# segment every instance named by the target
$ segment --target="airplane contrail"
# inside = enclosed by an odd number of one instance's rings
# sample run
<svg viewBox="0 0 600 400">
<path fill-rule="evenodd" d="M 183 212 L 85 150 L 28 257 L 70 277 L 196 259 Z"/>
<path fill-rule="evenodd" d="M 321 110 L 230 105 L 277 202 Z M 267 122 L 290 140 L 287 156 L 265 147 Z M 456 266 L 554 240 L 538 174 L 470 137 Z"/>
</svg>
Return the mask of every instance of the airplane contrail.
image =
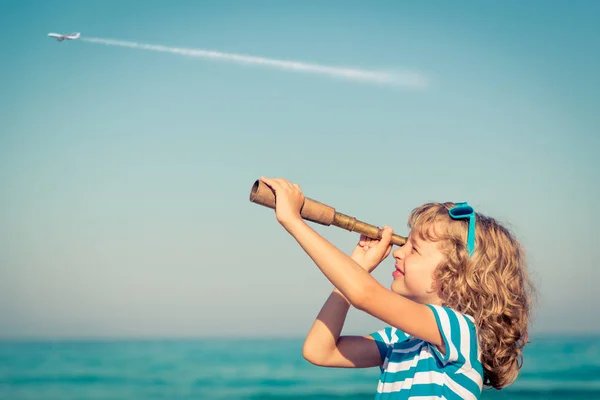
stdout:
<svg viewBox="0 0 600 400">
<path fill-rule="evenodd" d="M 227 53 L 209 50 L 179 48 L 160 45 L 144 44 L 135 42 L 89 37 L 81 37 L 80 40 L 108 45 L 179 54 L 185 56 L 224 60 L 239 63 L 260 65 L 292 71 L 329 75 L 333 77 L 374 83 L 401 86 L 414 89 L 425 89 L 428 85 L 428 79 L 420 73 L 411 72 L 397 73 L 391 73 L 341 67 L 336 67 L 293 61 L 272 59 L 261 57 Z"/>
</svg>

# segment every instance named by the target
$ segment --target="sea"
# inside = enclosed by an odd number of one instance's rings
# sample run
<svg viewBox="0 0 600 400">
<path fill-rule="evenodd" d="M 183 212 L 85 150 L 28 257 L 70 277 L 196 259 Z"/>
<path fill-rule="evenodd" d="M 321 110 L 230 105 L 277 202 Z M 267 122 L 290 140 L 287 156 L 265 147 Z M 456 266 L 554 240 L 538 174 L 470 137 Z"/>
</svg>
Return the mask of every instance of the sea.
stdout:
<svg viewBox="0 0 600 400">
<path fill-rule="evenodd" d="M 374 398 L 378 377 L 378 369 L 337 369 L 317 367 L 304 360 L 301 353 L 303 339 L 261 338 L 226 338 L 220 339 L 136 340 L 0 340 L 0 400 L 175 400 L 214 400 L 223 399 L 258 400 L 366 400 Z M 502 391 L 488 390 L 482 395 L 482 399 L 600 399 L 600 337 L 547 336 L 537 338 L 526 348 L 523 367 L 516 383 Z"/>
</svg>

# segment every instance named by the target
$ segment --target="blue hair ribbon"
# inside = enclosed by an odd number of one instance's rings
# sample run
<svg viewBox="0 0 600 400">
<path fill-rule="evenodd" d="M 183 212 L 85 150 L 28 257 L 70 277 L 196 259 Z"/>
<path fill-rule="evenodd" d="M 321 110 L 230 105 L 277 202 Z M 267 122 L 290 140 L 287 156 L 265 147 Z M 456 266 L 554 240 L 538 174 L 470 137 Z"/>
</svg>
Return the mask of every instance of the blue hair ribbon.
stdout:
<svg viewBox="0 0 600 400">
<path fill-rule="evenodd" d="M 451 218 L 456 220 L 463 219 L 469 219 L 469 224 L 467 242 L 467 249 L 470 256 L 472 256 L 474 251 L 475 245 L 475 237 L 476 219 L 476 215 L 474 209 L 466 202 L 462 202 L 460 203 L 456 203 L 455 207 L 454 207 L 449 210 L 449 214 Z"/>
</svg>

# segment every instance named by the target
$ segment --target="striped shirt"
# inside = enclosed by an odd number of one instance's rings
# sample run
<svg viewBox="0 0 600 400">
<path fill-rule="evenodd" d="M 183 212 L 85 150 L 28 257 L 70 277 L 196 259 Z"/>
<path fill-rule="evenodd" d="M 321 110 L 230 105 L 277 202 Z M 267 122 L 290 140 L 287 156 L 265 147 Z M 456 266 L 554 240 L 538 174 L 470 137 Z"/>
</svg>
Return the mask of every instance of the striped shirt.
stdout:
<svg viewBox="0 0 600 400">
<path fill-rule="evenodd" d="M 483 380 L 483 371 L 474 320 L 471 316 L 462 314 L 450 308 L 427 304 L 434 314 L 445 345 L 446 354 L 442 354 L 434 345 L 420 339 L 415 338 L 395 328 L 389 327 L 371 334 L 377 344 L 382 360 L 376 398 L 377 400 L 392 399 L 445 399 L 449 400 L 460 399 L 480 399 Z"/>
</svg>

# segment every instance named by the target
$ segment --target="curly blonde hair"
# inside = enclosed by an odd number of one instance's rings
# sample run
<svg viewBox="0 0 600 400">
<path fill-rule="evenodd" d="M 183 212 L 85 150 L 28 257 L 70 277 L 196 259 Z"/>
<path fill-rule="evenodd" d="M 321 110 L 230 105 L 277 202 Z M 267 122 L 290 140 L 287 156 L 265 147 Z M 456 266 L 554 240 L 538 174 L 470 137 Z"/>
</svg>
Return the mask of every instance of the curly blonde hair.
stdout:
<svg viewBox="0 0 600 400">
<path fill-rule="evenodd" d="M 484 386 L 500 389 L 513 383 L 517 377 L 523 361 L 522 350 L 528 342 L 528 324 L 530 319 L 531 301 L 534 289 L 527 272 L 523 247 L 509 231 L 492 218 L 476 213 L 476 241 L 473 256 L 469 256 L 466 247 L 469 220 L 452 220 L 448 212 L 456 203 L 428 203 L 416 208 L 411 212 L 408 223 L 411 233 L 428 240 L 440 242 L 439 248 L 446 257 L 434 274 L 435 290 L 446 306 L 475 318 L 484 372 Z"/>
</svg>

